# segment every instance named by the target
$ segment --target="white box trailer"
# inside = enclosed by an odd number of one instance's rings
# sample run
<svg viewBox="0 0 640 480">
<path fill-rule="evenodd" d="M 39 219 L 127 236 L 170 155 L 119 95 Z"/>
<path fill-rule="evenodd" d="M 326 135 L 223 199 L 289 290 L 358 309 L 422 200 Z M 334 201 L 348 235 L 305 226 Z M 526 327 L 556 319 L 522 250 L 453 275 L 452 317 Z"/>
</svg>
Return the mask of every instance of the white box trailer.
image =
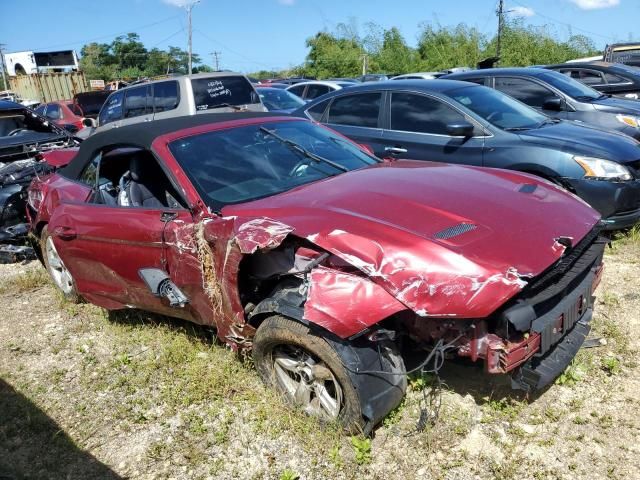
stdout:
<svg viewBox="0 0 640 480">
<path fill-rule="evenodd" d="M 5 64 L 8 76 L 24 75 L 28 75 L 40 73 L 46 73 L 72 71 L 77 71 L 79 67 L 76 53 L 73 49 L 60 51 L 40 52 L 27 51 L 8 53 L 4 55 Z"/>
</svg>

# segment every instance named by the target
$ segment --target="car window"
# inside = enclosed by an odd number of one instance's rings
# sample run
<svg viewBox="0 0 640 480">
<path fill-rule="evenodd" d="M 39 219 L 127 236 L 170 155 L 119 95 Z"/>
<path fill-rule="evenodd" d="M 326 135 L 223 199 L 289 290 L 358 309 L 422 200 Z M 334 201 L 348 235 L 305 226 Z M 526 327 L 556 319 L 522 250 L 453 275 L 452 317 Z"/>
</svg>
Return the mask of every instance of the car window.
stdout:
<svg viewBox="0 0 640 480">
<path fill-rule="evenodd" d="M 297 85 L 293 87 L 292 87 L 286 90 L 300 97 L 302 97 L 302 95 L 306 86 L 307 85 Z"/>
<path fill-rule="evenodd" d="M 307 115 L 311 118 L 316 121 L 320 121 L 327 107 L 331 100 L 332 99 L 328 99 L 317 104 L 307 110 L 306 111 Z"/>
<path fill-rule="evenodd" d="M 269 122 L 217 131 L 211 131 L 175 140 L 169 144 L 169 149 L 206 204 L 215 210 L 219 210 L 226 205 L 240 203 L 270 196 L 347 171 L 358 169 L 377 163 L 377 159 L 364 152 L 353 143 L 328 129 L 303 120 L 282 122 Z M 300 149 L 287 142 L 291 142 L 329 162 L 311 159 Z"/>
<path fill-rule="evenodd" d="M 98 153 L 84 169 L 82 173 L 79 178 L 81 182 L 92 187 L 96 186 L 97 182 L 98 167 L 102 154 Z"/>
<path fill-rule="evenodd" d="M 288 91 L 284 90 L 269 88 L 258 88 L 257 91 L 264 105 L 269 111 L 276 110 L 282 110 L 295 109 L 306 104 L 303 100 Z"/>
<path fill-rule="evenodd" d="M 378 119 L 382 95 L 380 92 L 374 92 L 370 93 L 354 94 L 335 98 L 329 109 L 328 123 L 361 127 L 369 127 L 374 128 L 378 126 Z"/>
<path fill-rule="evenodd" d="M 46 105 L 42 105 L 35 109 L 35 112 L 40 115 L 44 115 L 44 110 L 45 112 Z"/>
<path fill-rule="evenodd" d="M 588 85 L 601 85 L 605 83 L 605 82 L 600 72 L 588 70 L 579 70 L 579 80 L 584 83 Z"/>
<path fill-rule="evenodd" d="M 485 87 L 475 85 L 457 88 L 443 92 L 447 96 L 502 130 L 513 131 L 535 128 L 543 124 L 549 117 L 532 108 L 499 91 Z"/>
<path fill-rule="evenodd" d="M 305 95 L 305 99 L 314 99 L 329 92 L 331 88 L 325 85 L 317 85 L 311 84 L 313 85 L 309 85 L 307 91 Z"/>
<path fill-rule="evenodd" d="M 260 103 L 260 100 L 251 83 L 244 76 L 225 76 L 223 77 L 195 78 L 191 80 L 195 105 L 197 111 L 222 107 L 226 104 L 239 106 L 242 105 Z"/>
<path fill-rule="evenodd" d="M 83 113 L 79 106 L 73 103 L 71 103 L 67 104 L 67 106 L 71 111 L 74 115 L 79 116 L 83 116 Z"/>
<path fill-rule="evenodd" d="M 485 78 L 481 77 L 464 77 L 466 78 L 462 79 L 463 81 L 468 82 L 475 83 L 481 85 L 485 85 Z"/>
<path fill-rule="evenodd" d="M 624 78 L 606 71 L 604 74 L 607 83 L 612 84 L 631 83 L 630 81 Z"/>
<path fill-rule="evenodd" d="M 143 85 L 143 86 L 126 89 L 125 92 L 124 118 L 130 118 L 146 114 L 151 112 L 151 106 L 147 104 L 150 91 L 150 85 Z"/>
<path fill-rule="evenodd" d="M 540 79 L 567 95 L 580 101 L 587 101 L 594 100 L 600 97 L 601 93 L 580 81 L 571 78 L 567 76 L 551 70 L 548 70 L 538 75 Z"/>
<path fill-rule="evenodd" d="M 177 108 L 179 101 L 179 86 L 177 81 L 167 81 L 165 82 L 160 82 L 152 84 L 153 92 L 153 107 L 155 113 L 171 110 Z"/>
<path fill-rule="evenodd" d="M 122 104 L 124 95 L 123 91 L 118 91 L 109 96 L 101 110 L 99 116 L 99 125 L 103 125 L 120 119 L 122 116 Z"/>
<path fill-rule="evenodd" d="M 465 121 L 464 115 L 439 100 L 422 95 L 400 92 L 393 92 L 391 99 L 391 123 L 390 128 L 393 130 L 422 133 L 448 135 L 447 126 L 450 123 L 454 123 Z"/>
<path fill-rule="evenodd" d="M 58 120 L 62 118 L 62 114 L 59 105 L 55 104 L 48 104 L 47 107 L 45 116 L 49 119 L 52 120 Z"/>
<path fill-rule="evenodd" d="M 558 96 L 549 89 L 537 83 L 527 79 L 503 77 L 495 77 L 495 89 L 496 89 L 519 100 L 528 105 L 541 108 L 548 99 Z"/>
</svg>

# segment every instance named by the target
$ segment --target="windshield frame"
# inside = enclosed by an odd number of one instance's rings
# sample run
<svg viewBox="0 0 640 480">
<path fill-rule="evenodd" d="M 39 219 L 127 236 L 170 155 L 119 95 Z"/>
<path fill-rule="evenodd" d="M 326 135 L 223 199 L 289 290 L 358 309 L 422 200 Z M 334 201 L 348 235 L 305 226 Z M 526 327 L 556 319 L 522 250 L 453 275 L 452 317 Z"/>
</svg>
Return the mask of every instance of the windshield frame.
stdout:
<svg viewBox="0 0 640 480">
<path fill-rule="evenodd" d="M 259 130 L 263 128 L 276 131 L 288 140 L 292 140 L 280 129 L 298 125 L 303 127 L 296 133 L 300 134 L 304 128 L 311 128 L 325 135 L 326 145 L 346 145 L 352 149 L 357 160 L 363 160 L 361 165 L 356 168 L 348 167 L 350 172 L 374 165 L 383 161 L 361 148 L 357 143 L 328 128 L 300 118 L 278 118 L 270 120 L 245 123 L 198 131 L 184 135 L 170 135 L 160 150 L 170 155 L 180 169 L 203 204 L 208 206 L 211 211 L 218 215 L 225 206 L 240 205 L 279 195 L 300 187 L 325 180 L 331 177 L 348 173 L 339 171 L 321 162 L 316 162 L 301 153 L 295 153 L 296 149 L 282 143 L 273 137 L 273 141 L 298 158 L 296 164 L 305 160 L 314 161 L 306 167 L 318 173 L 307 178 L 303 176 L 291 176 L 291 178 L 301 178 L 306 181 L 295 182 L 275 189 L 268 189 L 260 194 L 254 195 L 234 201 L 226 201 L 214 198 L 211 194 L 217 190 L 207 191 L 198 179 L 202 177 L 188 165 L 188 159 L 178 153 L 179 143 L 209 136 L 217 136 L 221 139 L 232 139 L 230 132 L 254 130 L 253 134 L 259 133 L 266 138 L 272 137 Z M 223 186 L 219 191 L 227 187 L 235 187 L 242 186 L 242 182 L 228 183 L 221 182 Z M 197 157 L 202 169 L 216 167 L 212 164 L 205 165 L 201 157 Z M 250 180 L 260 180 L 259 174 L 265 172 L 256 170 L 255 177 L 244 177 Z M 217 151 L 220 149 L 213 149 L 209 144 L 208 151 Z M 353 157 L 348 157 L 345 161 L 354 161 Z M 273 170 L 275 163 L 266 167 Z M 333 142 L 328 139 L 335 139 L 339 141 Z"/>
<path fill-rule="evenodd" d="M 572 99 L 583 102 L 588 102 L 602 98 L 603 93 L 598 91 L 579 81 L 559 72 L 551 70 L 546 70 L 541 74 L 535 76 L 556 90 Z M 584 95 L 575 95 L 581 91 Z M 571 91 L 572 88 L 577 90 Z"/>
<path fill-rule="evenodd" d="M 512 133 L 521 130 L 528 130 L 537 128 L 551 118 L 550 117 L 514 98 L 504 93 L 492 88 L 481 85 L 471 84 L 471 85 L 456 87 L 442 92 L 447 98 L 476 118 L 502 131 Z M 498 125 L 495 121 L 489 120 L 475 109 L 467 105 L 455 96 L 466 91 L 475 91 L 486 94 L 491 96 L 498 97 L 506 103 L 510 103 L 515 107 L 520 108 L 523 112 L 532 114 L 532 124 L 508 127 Z M 523 118 L 526 115 L 522 113 Z"/>
</svg>

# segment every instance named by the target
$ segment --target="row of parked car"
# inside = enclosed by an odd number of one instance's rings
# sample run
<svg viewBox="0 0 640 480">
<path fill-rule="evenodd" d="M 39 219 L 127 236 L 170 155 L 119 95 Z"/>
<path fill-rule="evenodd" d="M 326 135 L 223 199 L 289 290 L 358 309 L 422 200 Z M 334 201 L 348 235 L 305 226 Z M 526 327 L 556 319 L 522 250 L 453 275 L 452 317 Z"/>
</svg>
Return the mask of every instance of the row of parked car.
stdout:
<svg viewBox="0 0 640 480">
<path fill-rule="evenodd" d="M 110 310 L 138 308 L 215 327 L 218 338 L 234 350 L 251 351 L 262 379 L 309 413 L 329 421 L 339 420 L 351 431 L 369 431 L 403 399 L 409 371 L 437 372 L 447 357 L 464 357 L 482 363 L 488 373 L 510 375 L 513 387 L 531 392 L 549 385 L 572 360 L 589 332 L 595 290 L 601 278 L 605 230 L 632 226 L 640 217 L 640 146 L 636 127 L 629 123 L 640 101 L 603 98 L 565 74 L 545 69 L 494 69 L 453 73 L 435 80 L 414 79 L 353 84 L 307 101 L 299 98 L 293 113 L 266 112 L 275 89 L 255 88 L 245 76 L 226 72 L 186 76 L 130 86 L 110 94 L 82 143 L 35 112 L 0 103 L 0 151 L 29 156 L 32 165 L 46 165 L 21 192 L 28 223 L 33 246 L 59 289 L 70 302 L 83 299 Z M 586 112 L 580 121 L 568 115 Z M 526 105 L 534 97 L 539 105 Z"/>
</svg>

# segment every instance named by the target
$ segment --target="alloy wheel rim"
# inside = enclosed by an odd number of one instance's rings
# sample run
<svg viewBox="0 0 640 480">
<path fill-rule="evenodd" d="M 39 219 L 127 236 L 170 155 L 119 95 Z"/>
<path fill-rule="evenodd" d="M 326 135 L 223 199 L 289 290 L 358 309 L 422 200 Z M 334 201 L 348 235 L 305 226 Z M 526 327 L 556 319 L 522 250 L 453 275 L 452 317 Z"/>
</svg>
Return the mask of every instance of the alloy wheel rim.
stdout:
<svg viewBox="0 0 640 480">
<path fill-rule="evenodd" d="M 59 256 L 51 237 L 47 237 L 45 246 L 47 258 L 47 263 L 49 267 L 49 271 L 52 278 L 57 287 L 65 294 L 70 294 L 73 289 L 73 281 L 70 272 L 69 272 Z"/>
<path fill-rule="evenodd" d="M 275 377 L 289 399 L 302 408 L 306 413 L 329 421 L 337 419 L 343 406 L 343 397 L 342 390 L 335 376 L 324 362 L 315 360 L 311 355 L 299 347 L 285 346 L 279 346 L 273 349 L 272 355 Z"/>
</svg>

